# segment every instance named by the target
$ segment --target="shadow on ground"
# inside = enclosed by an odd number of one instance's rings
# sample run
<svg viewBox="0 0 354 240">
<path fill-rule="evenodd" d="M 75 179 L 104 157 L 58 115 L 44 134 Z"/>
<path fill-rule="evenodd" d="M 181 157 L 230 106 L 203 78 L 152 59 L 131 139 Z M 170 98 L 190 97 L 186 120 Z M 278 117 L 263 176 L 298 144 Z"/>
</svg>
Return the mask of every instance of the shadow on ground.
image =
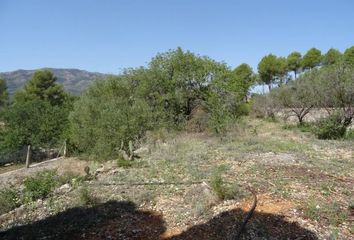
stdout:
<svg viewBox="0 0 354 240">
<path fill-rule="evenodd" d="M 246 213 L 240 209 L 224 212 L 211 219 L 211 220 L 204 224 L 194 226 L 179 234 L 174 236 L 166 236 L 166 230 L 165 223 L 162 216 L 153 212 L 137 210 L 134 203 L 125 201 L 119 202 L 114 200 L 88 208 L 80 207 L 69 209 L 56 215 L 47 218 L 27 225 L 12 228 L 4 232 L 0 232 L 0 239 L 76 239 L 139 239 L 150 240 L 154 239 L 173 240 L 191 239 L 195 240 L 218 239 L 229 239 L 236 232 Z M 313 233 L 301 227 L 295 223 L 290 223 L 285 221 L 282 216 L 259 213 L 255 213 L 252 219 L 247 226 L 247 230 L 241 239 L 317 239 Z"/>
</svg>

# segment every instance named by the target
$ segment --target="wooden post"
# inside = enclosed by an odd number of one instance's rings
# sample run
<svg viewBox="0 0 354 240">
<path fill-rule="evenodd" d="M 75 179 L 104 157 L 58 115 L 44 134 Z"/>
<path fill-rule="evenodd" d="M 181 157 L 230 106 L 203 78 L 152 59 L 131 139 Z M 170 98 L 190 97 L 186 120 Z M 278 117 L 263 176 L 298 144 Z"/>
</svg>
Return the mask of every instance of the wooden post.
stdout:
<svg viewBox="0 0 354 240">
<path fill-rule="evenodd" d="M 29 168 L 30 162 L 30 152 L 31 148 L 30 150 L 31 146 L 29 144 L 28 146 L 26 160 L 26 168 Z"/>
<path fill-rule="evenodd" d="M 67 147 L 66 149 L 67 145 L 66 147 L 66 141 L 65 139 L 64 144 L 63 156 L 66 157 Z"/>
</svg>

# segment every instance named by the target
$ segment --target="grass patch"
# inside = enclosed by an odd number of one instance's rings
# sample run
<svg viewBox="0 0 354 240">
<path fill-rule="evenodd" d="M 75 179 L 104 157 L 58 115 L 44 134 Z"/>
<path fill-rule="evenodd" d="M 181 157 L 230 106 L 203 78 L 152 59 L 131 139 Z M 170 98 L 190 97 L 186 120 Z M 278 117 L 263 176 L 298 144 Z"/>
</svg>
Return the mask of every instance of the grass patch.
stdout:
<svg viewBox="0 0 354 240">
<path fill-rule="evenodd" d="M 83 185 L 79 190 L 79 200 L 81 205 L 86 205 L 90 206 L 94 205 L 98 202 L 96 198 L 93 195 L 91 191 L 88 187 L 89 186 Z"/>
<path fill-rule="evenodd" d="M 308 218 L 319 221 L 324 221 L 330 225 L 331 226 L 336 226 L 348 220 L 348 214 L 347 209 L 342 208 L 338 202 L 337 201 L 325 202 L 316 201 L 314 200 L 310 200 L 306 205 L 304 209 L 304 213 Z"/>
<path fill-rule="evenodd" d="M 21 197 L 19 192 L 13 189 L 9 188 L 5 188 L 5 189 L 0 190 L 0 215 L 8 212 L 20 206 L 21 204 Z"/>
<path fill-rule="evenodd" d="M 209 183 L 212 190 L 213 190 L 220 200 L 226 200 L 235 199 L 235 198 L 240 196 L 241 192 L 238 185 L 236 184 L 229 184 L 223 181 L 222 174 L 225 170 L 225 166 L 222 165 L 217 168 L 212 172 L 211 177 Z"/>
<path fill-rule="evenodd" d="M 56 170 L 45 170 L 47 171 L 40 172 L 35 175 L 36 176 L 31 177 L 27 177 L 24 182 L 24 189 L 25 201 L 28 202 L 33 201 L 39 199 L 45 198 L 54 190 L 56 186 L 58 186 L 59 181 L 58 180 L 58 176 Z"/>
</svg>

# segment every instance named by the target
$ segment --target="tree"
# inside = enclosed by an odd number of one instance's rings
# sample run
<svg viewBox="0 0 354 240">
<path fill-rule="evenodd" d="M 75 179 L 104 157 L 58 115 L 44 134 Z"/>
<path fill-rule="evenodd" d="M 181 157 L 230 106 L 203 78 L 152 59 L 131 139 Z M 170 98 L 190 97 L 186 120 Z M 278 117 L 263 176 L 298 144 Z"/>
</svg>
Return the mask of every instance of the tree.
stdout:
<svg viewBox="0 0 354 240">
<path fill-rule="evenodd" d="M 342 56 L 341 52 L 336 49 L 332 48 L 327 51 L 327 52 L 323 57 L 323 65 L 328 66 L 326 65 L 331 65 L 337 63 L 341 60 Z"/>
<path fill-rule="evenodd" d="M 303 69 L 308 70 L 306 69 L 311 69 L 320 65 L 322 60 L 321 51 L 315 48 L 311 48 L 303 57 L 302 61 L 302 65 Z"/>
<path fill-rule="evenodd" d="M 31 80 L 25 85 L 24 89 L 16 92 L 14 102 L 7 108 L 3 111 L 4 127 L 1 133 L 1 151 L 16 151 L 16 149 L 25 145 L 32 145 L 34 149 L 46 147 L 55 147 L 64 137 L 65 132 L 68 127 L 68 115 L 72 106 L 73 98 L 63 90 L 62 86 L 55 84 L 56 80 L 52 73 L 46 70 L 36 71 Z"/>
<path fill-rule="evenodd" d="M 343 58 L 344 56 L 344 59 L 345 63 L 349 65 L 354 66 L 354 46 L 351 47 L 345 50 L 344 54 Z"/>
<path fill-rule="evenodd" d="M 3 116 L 5 126 L 2 132 L 2 139 L 1 146 L 2 150 L 9 151 L 16 150 L 25 145 L 30 145 L 34 147 L 54 147 L 61 139 L 62 141 L 63 134 L 68 124 L 67 116 L 71 108 L 67 107 L 52 106 L 49 102 L 36 99 L 19 103 L 15 103 L 4 111 Z"/>
<path fill-rule="evenodd" d="M 303 121 L 305 117 L 311 110 L 316 104 L 315 99 L 315 92 L 313 86 L 313 82 L 316 75 L 316 71 L 310 71 L 301 76 L 295 81 L 290 82 L 290 83 L 279 88 L 275 89 L 271 92 L 271 97 L 281 106 L 284 111 L 290 111 L 289 115 L 294 115 L 297 117 L 299 124 L 303 124 Z"/>
<path fill-rule="evenodd" d="M 15 94 L 15 101 L 19 101 L 21 102 L 31 100 L 37 98 L 48 101 L 53 105 L 60 105 L 64 103 L 67 95 L 61 85 L 56 84 L 56 78 L 53 73 L 48 70 L 40 70 L 35 72 L 31 80 L 27 82 L 23 90 L 20 91 Z"/>
<path fill-rule="evenodd" d="M 297 74 L 300 72 L 301 66 L 302 57 L 301 53 L 295 51 L 295 52 L 290 53 L 287 58 L 287 65 L 288 69 L 294 72 L 294 76 L 295 80 L 297 78 Z"/>
<path fill-rule="evenodd" d="M 6 106 L 7 106 L 9 99 L 7 90 L 7 86 L 5 80 L 1 79 L 0 80 L 0 109 Z"/>
<path fill-rule="evenodd" d="M 262 82 L 268 85 L 269 90 L 271 90 L 272 86 L 279 71 L 279 64 L 278 60 L 276 56 L 272 54 L 269 54 L 261 59 L 260 63 L 258 65 L 258 71 L 260 79 Z"/>
<path fill-rule="evenodd" d="M 348 66 L 342 63 L 338 63 L 322 69 L 318 73 L 316 77 L 313 85 L 316 91 L 316 96 L 319 107 L 325 108 L 330 115 L 339 115 L 338 119 L 342 122 L 339 123 L 347 127 L 351 124 L 354 117 L 354 67 Z"/>
<path fill-rule="evenodd" d="M 251 86 L 255 83 L 256 77 L 252 69 L 248 64 L 244 63 L 242 64 L 241 64 L 233 70 L 233 75 L 235 76 L 234 80 L 229 84 L 232 84 L 235 92 L 239 92 L 244 95 L 244 99 L 248 98 L 247 97 L 248 92 Z"/>
<path fill-rule="evenodd" d="M 277 57 L 277 67 L 276 80 L 278 81 L 278 85 L 281 86 L 282 84 L 287 82 L 288 78 L 288 74 L 287 59 L 283 57 L 279 57 L 278 59 Z"/>
<path fill-rule="evenodd" d="M 121 76 L 116 77 L 110 77 L 107 79 L 97 81 L 92 85 L 82 94 L 77 102 L 75 102 L 73 111 L 70 115 L 71 129 L 71 133 L 70 142 L 79 153 L 83 153 L 94 159 L 107 160 L 119 157 L 119 150 L 128 150 L 130 140 L 134 143 L 143 136 L 146 130 L 149 130 L 154 125 L 151 116 L 153 114 L 152 109 L 144 99 L 136 97 L 134 91 L 131 91 L 131 82 Z"/>
</svg>

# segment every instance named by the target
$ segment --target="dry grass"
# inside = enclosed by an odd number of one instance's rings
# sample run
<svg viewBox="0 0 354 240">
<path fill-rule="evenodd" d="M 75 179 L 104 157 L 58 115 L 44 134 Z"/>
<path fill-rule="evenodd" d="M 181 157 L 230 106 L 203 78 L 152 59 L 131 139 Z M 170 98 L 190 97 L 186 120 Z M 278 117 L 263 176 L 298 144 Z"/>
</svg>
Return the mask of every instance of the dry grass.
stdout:
<svg viewBox="0 0 354 240">
<path fill-rule="evenodd" d="M 250 196 L 245 187 L 250 185 L 261 198 L 257 212 L 286 215 L 289 221 L 296 221 L 318 233 L 320 237 L 326 238 L 335 233 L 341 240 L 353 234 L 353 212 L 350 206 L 353 202 L 354 190 L 354 160 L 353 156 L 354 146 L 353 141 L 320 141 L 310 134 L 296 129 L 284 129 L 282 123 L 248 118 L 229 129 L 227 135 L 222 138 L 204 133 L 169 133 L 165 130 L 155 133 L 149 133 L 140 152 L 141 159 L 134 160 L 140 163 L 128 168 L 117 168 L 107 163 L 108 172 L 97 176 L 96 180 L 89 182 L 91 194 L 102 202 L 110 200 L 129 200 L 137 203 L 140 207 L 157 211 L 163 214 L 168 229 L 173 229 L 179 232 L 192 225 L 202 223 L 219 213 L 237 208 L 247 209 Z M 218 200 L 210 189 L 210 182 L 216 169 L 220 169 L 220 176 L 227 186 L 237 186 L 235 199 L 226 201 Z M 114 183 L 163 182 L 187 182 L 189 181 L 204 181 L 208 188 L 197 185 L 152 185 L 142 186 L 114 185 Z M 68 160 L 60 165 L 58 171 L 77 170 L 77 173 L 82 173 L 85 163 Z M 59 198 L 63 209 L 71 205 L 70 198 L 77 198 L 78 193 L 74 191 Z M 98 167 L 96 163 L 88 163 L 93 170 Z"/>
</svg>

